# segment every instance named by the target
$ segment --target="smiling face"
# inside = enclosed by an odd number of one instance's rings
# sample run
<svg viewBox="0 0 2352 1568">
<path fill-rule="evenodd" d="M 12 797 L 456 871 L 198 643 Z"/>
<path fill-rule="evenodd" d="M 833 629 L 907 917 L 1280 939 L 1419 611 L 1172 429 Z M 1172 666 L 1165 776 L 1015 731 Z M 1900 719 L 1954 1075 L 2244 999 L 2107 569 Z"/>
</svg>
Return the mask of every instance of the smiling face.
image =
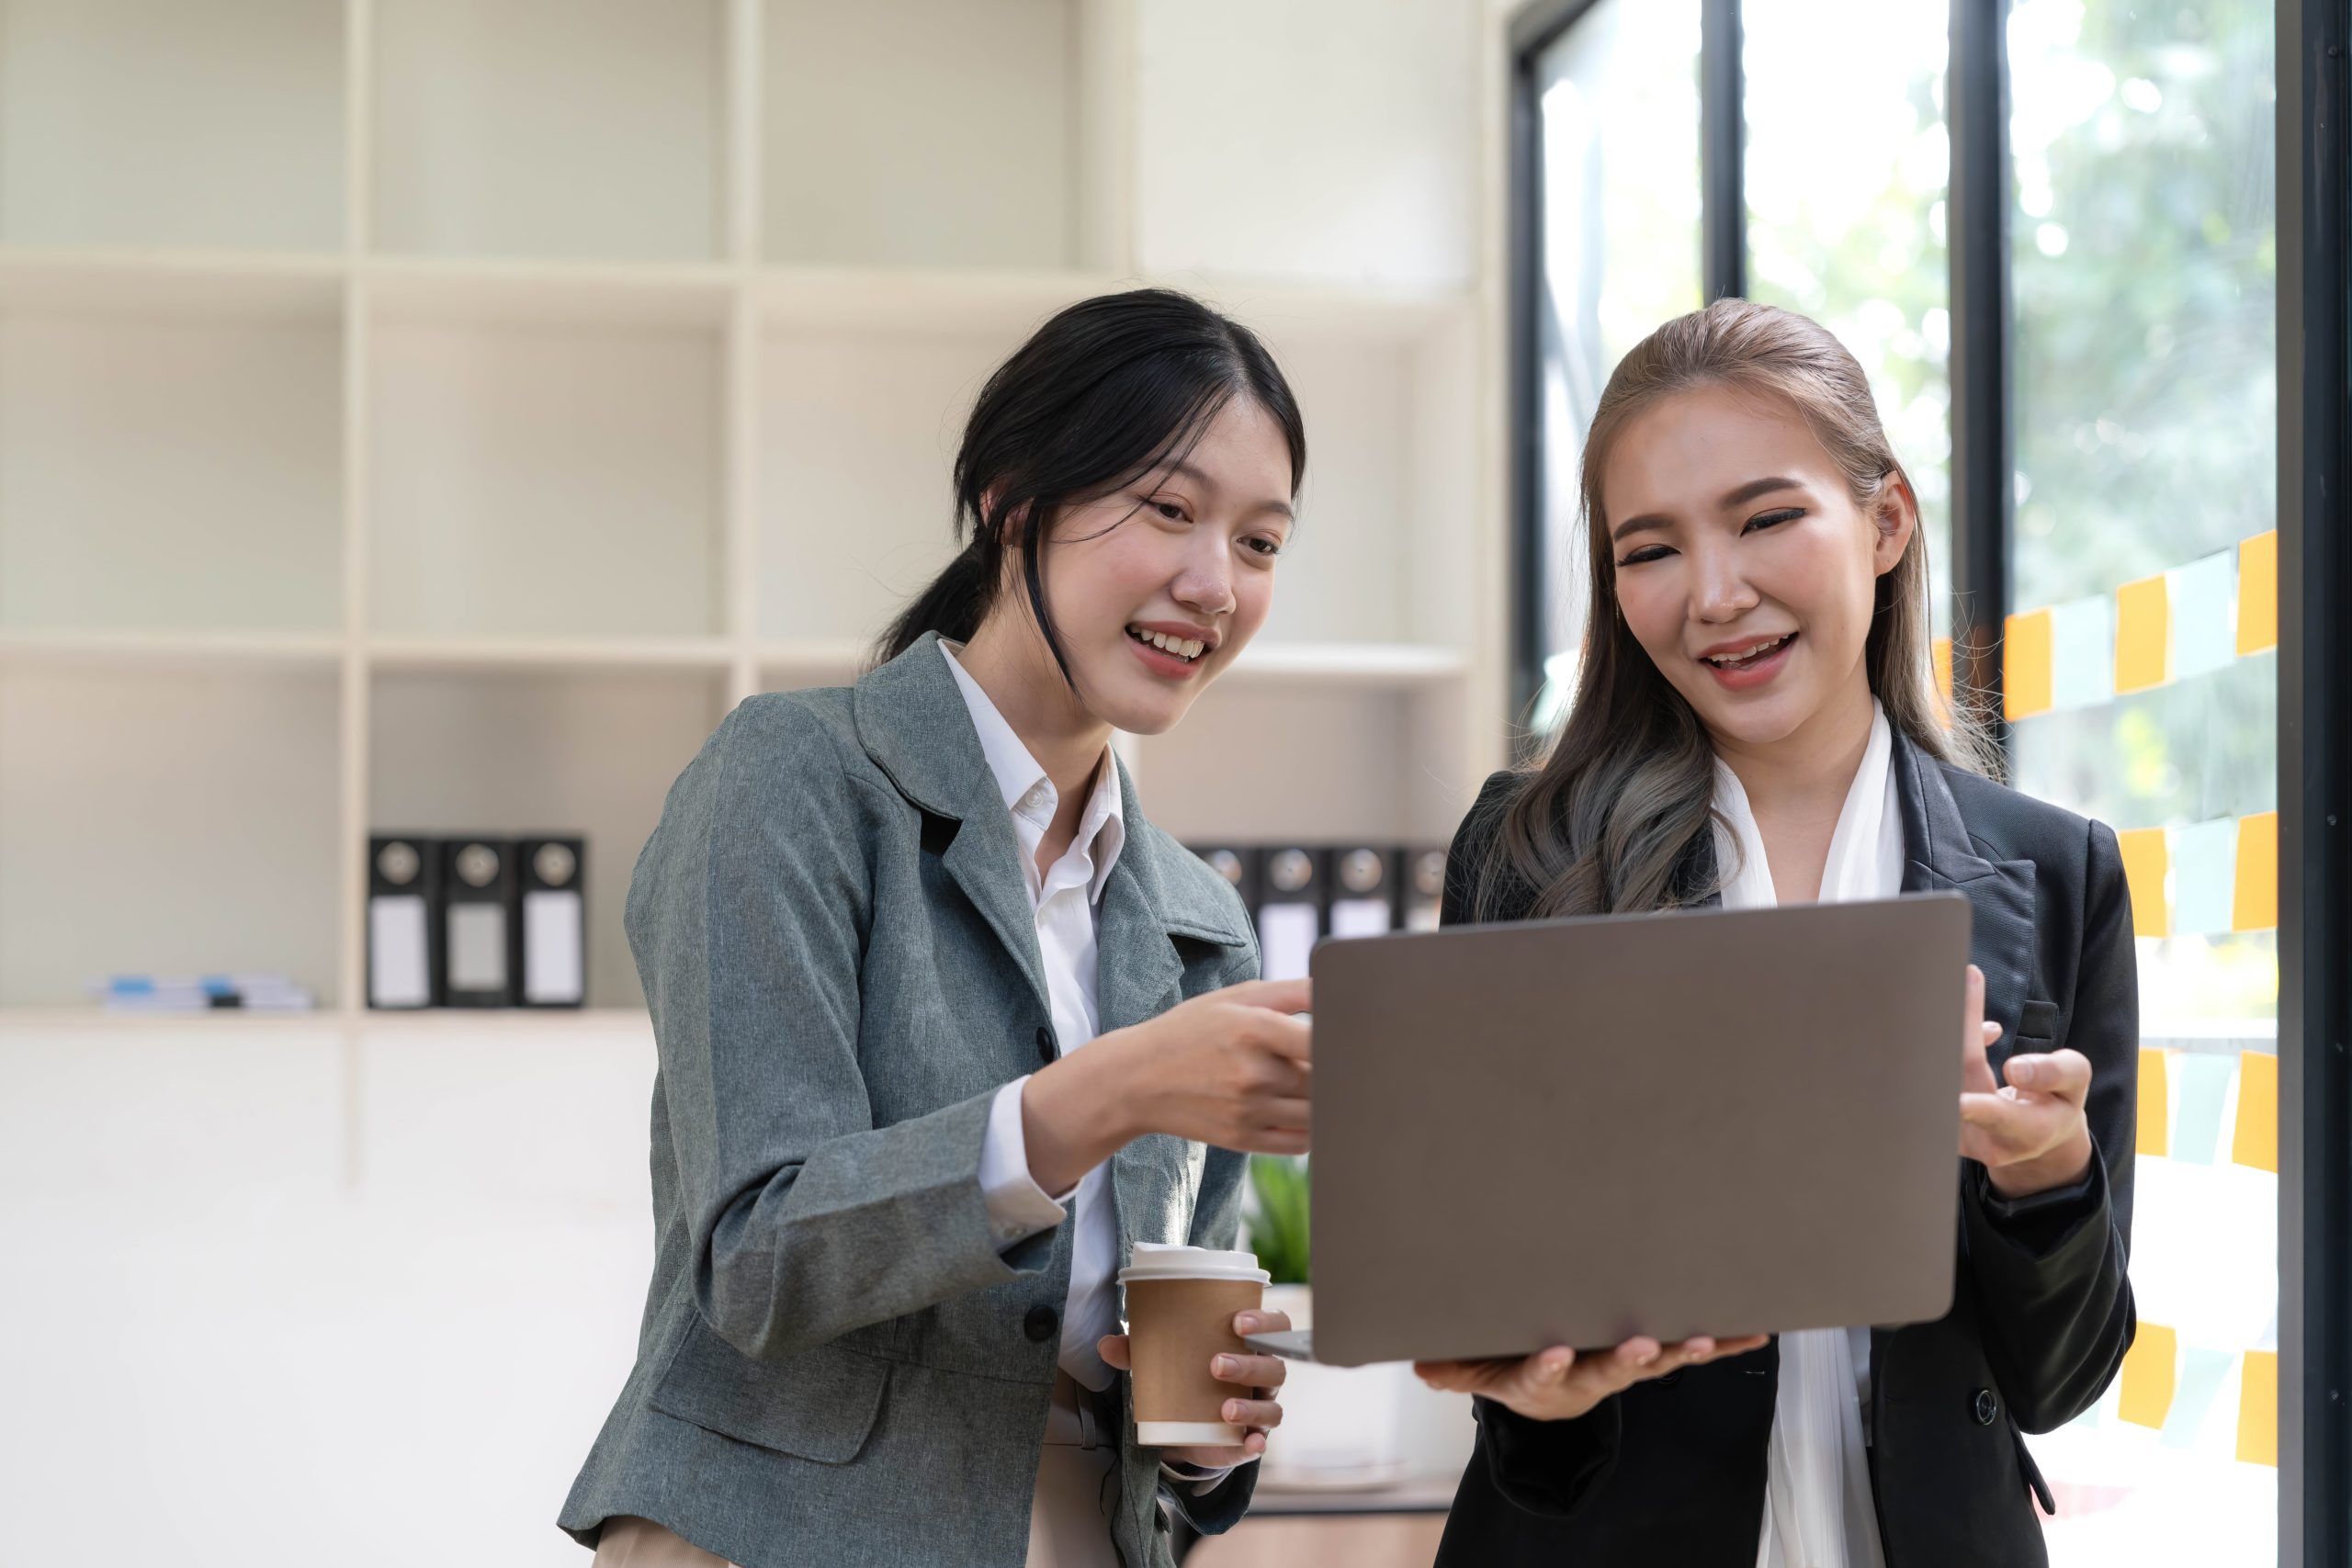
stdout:
<svg viewBox="0 0 2352 1568">
<path fill-rule="evenodd" d="M 1895 568 L 1916 530 L 1916 509 L 1901 480 L 1886 484 L 1869 513 L 1856 502 L 1843 471 L 1796 410 L 1784 402 L 1713 386 L 1668 395 L 1628 420 L 1610 445 L 1600 472 L 1603 534 L 1595 547 L 1609 549 L 1618 605 L 1633 637 L 1722 748 L 1771 748 L 1866 711 L 1871 694 L 1863 657 L 1873 617 L 1877 577 Z"/>
<path fill-rule="evenodd" d="M 1103 497 L 1066 509 L 1056 521 L 1042 558 L 1045 595 L 1084 717 L 1140 736 L 1166 732 L 1258 632 L 1271 607 L 1276 560 L 1293 529 L 1291 460 L 1282 427 L 1251 398 L 1237 395 L 1226 403 L 1177 458 Z M 1057 687 L 1062 681 L 1031 615 L 1016 554 L 1008 558 L 1008 577 L 976 642 L 1002 634 L 1008 617 L 1018 619 L 1032 677 Z"/>
</svg>

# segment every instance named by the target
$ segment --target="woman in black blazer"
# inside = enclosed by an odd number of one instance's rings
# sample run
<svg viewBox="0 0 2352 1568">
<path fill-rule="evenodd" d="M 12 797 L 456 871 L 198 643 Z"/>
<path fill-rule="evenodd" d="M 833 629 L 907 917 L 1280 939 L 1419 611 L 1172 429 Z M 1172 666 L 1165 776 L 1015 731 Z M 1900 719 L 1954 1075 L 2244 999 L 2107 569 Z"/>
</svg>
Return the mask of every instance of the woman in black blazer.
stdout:
<svg viewBox="0 0 2352 1568">
<path fill-rule="evenodd" d="M 1974 910 L 1968 1016 L 1958 1021 L 1962 1092 L 1953 1309 L 1936 1323 L 1848 1330 L 1826 1360 L 1821 1331 L 1786 1340 L 1635 1341 L 1594 1357 L 1555 1348 L 1521 1361 L 1422 1365 L 1428 1382 L 1478 1394 L 1479 1442 L 1447 1525 L 1439 1568 L 1954 1568 L 2046 1562 L 2034 1502 L 2052 1504 L 2020 1434 L 2049 1431 L 2091 1406 L 2116 1374 L 2135 1328 L 2127 1265 L 2136 1088 L 2137 992 L 2129 894 L 2113 833 L 1984 777 L 1982 744 L 1941 710 L 1928 672 L 1928 578 L 1912 491 L 1880 427 L 1862 371 L 1827 332 L 1792 313 L 1730 299 L 1667 324 L 1624 358 L 1597 408 L 1583 466 L 1593 607 L 1571 717 L 1540 768 L 1492 778 L 1454 840 L 1445 912 L 1448 922 L 1951 889 Z M 1795 1127 L 1791 1137 L 1835 1137 L 1835 1127 Z"/>
</svg>

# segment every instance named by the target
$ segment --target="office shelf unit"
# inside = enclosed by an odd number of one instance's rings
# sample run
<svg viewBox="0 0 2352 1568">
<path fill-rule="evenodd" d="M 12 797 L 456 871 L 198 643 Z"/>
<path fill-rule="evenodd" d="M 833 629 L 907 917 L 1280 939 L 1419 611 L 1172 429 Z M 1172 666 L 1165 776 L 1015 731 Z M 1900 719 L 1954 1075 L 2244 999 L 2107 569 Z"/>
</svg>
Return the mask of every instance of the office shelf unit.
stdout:
<svg viewBox="0 0 2352 1568">
<path fill-rule="evenodd" d="M 755 693 L 852 679 L 882 621 L 951 551 L 947 469 L 962 420 L 987 371 L 1058 305 L 1142 280 L 1194 289 L 1262 331 L 1299 389 L 1311 440 L 1302 525 L 1262 637 L 1174 734 L 1124 743 L 1156 820 L 1198 837 L 1442 838 L 1503 749 L 1498 312 L 1479 259 L 1476 7 L 1436 7 L 1363 39 L 1340 0 L 1319 7 L 1342 60 L 1315 73 L 1230 44 L 1261 22 L 1238 0 L 215 0 L 197 12 L 175 0 L 0 0 L 0 1021 L 55 1021 L 107 971 L 285 970 L 351 1027 L 362 1010 L 364 849 L 369 829 L 587 831 L 592 1010 L 642 1006 L 619 919 L 629 868 L 672 780 L 730 705 Z"/>
</svg>

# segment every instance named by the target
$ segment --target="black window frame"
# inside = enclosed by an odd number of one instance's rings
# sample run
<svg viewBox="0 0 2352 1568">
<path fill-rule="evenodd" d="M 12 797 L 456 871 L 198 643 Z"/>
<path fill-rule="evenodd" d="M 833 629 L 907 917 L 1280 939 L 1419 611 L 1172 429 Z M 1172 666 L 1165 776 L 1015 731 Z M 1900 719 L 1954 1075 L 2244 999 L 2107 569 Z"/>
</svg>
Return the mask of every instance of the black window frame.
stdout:
<svg viewBox="0 0 2352 1568">
<path fill-rule="evenodd" d="M 2352 1560 L 2352 629 L 2340 607 L 2352 603 L 2352 27 L 2346 0 L 2276 0 L 2277 55 L 2279 627 L 2280 1052 L 2278 1563 L 2284 1568 L 2345 1568 Z M 1953 674 L 1955 694 L 2006 744 L 1998 640 L 2010 604 L 2014 470 L 2007 0 L 1951 0 L 1948 81 Z M 1510 548 L 1509 731 L 1519 734 L 1541 688 L 1544 663 L 1543 431 L 1540 399 L 1542 178 L 1537 57 L 1600 0 L 1532 0 L 1510 21 L 1507 220 Z M 1741 0 L 1693 0 L 1701 8 L 1702 279 L 1706 299 L 1743 293 L 1746 281 Z"/>
</svg>

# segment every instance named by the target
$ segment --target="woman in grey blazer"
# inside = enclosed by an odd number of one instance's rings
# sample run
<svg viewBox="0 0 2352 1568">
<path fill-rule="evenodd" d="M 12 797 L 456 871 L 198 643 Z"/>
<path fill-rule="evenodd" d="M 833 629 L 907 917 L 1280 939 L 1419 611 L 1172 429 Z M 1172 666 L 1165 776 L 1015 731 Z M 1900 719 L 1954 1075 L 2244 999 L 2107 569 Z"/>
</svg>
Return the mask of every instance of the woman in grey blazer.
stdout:
<svg viewBox="0 0 2352 1568">
<path fill-rule="evenodd" d="M 674 785 L 632 879 L 626 919 L 660 1045 L 650 1136 L 657 1253 L 634 1366 L 560 1519 L 606 1567 L 732 1562 L 761 1568 L 1166 1564 L 1166 1504 L 1203 1532 L 1225 1529 L 1246 1509 L 1283 1370 L 1269 1357 L 1218 1357 L 1245 1444 L 1229 1450 L 1144 1450 L 1126 1405 L 1114 1273 L 1137 1242 L 1234 1245 L 1244 1151 L 1303 1152 L 1307 1139 L 1307 988 L 1261 982 L 1249 918 L 1233 888 L 1145 819 L 1109 735 L 1165 732 L 1264 622 L 1305 461 L 1303 423 L 1282 373 L 1250 333 L 1184 296 L 1149 289 L 1086 301 L 1059 313 L 989 379 L 970 418 L 954 473 L 961 555 L 885 636 L 882 661 L 853 687 L 752 697 L 728 717 Z M 1287 1326 L 1277 1314 L 1242 1314 L 1241 1331 Z"/>
</svg>

